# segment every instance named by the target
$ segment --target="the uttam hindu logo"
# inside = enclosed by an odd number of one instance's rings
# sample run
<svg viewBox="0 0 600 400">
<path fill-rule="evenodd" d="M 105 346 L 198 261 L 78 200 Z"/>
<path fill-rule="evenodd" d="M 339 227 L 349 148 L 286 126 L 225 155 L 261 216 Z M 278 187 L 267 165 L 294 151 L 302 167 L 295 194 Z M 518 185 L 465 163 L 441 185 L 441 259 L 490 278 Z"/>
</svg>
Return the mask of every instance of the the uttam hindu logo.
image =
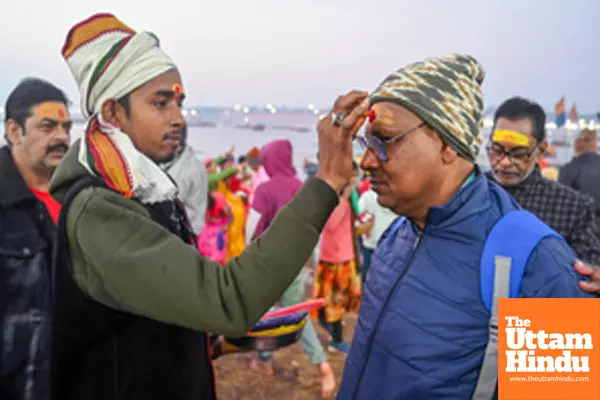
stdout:
<svg viewBox="0 0 600 400">
<path fill-rule="evenodd" d="M 499 304 L 498 337 L 498 396 L 499 400 L 510 399 L 538 399 L 600 400 L 600 307 L 600 299 L 500 299 Z"/>
<path fill-rule="evenodd" d="M 532 323 L 530 319 L 523 319 L 518 316 L 505 316 L 506 345 L 510 349 L 505 351 L 506 361 L 506 372 L 529 372 L 533 373 L 548 372 L 590 372 L 589 356 L 583 355 L 579 356 L 573 355 L 573 350 L 594 350 L 592 334 L 586 333 L 548 333 L 544 330 L 533 330 Z M 539 355 L 538 350 L 561 350 L 562 354 L 556 357 Z"/>
</svg>

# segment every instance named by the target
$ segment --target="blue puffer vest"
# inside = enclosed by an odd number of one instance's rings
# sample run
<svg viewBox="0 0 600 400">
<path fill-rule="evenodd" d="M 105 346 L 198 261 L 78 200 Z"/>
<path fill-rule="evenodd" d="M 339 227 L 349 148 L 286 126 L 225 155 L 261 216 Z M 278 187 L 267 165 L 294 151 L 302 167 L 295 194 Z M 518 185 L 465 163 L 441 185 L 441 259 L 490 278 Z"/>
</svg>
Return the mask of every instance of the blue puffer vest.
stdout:
<svg viewBox="0 0 600 400">
<path fill-rule="evenodd" d="M 338 400 L 408 399 L 469 399 L 474 391 L 488 338 L 488 323 L 490 316 L 482 301 L 480 291 L 480 261 L 485 240 L 497 220 L 506 213 L 519 208 L 513 198 L 496 184 L 489 181 L 478 171 L 475 179 L 460 189 L 445 206 L 431 208 L 425 229 L 422 231 L 407 219 L 393 232 L 391 228 L 384 234 L 373 256 L 368 279 L 365 285 L 359 318 L 350 352 L 346 364 Z M 523 297 L 578 297 L 577 279 L 566 264 L 576 258 L 567 245 L 553 238 L 554 242 L 544 247 L 543 254 L 550 245 L 557 265 L 541 265 L 541 258 L 528 262 L 527 268 L 535 270 L 522 281 L 521 290 Z M 558 291 L 552 287 L 545 292 L 542 288 L 551 286 L 557 276 L 566 280 Z"/>
</svg>

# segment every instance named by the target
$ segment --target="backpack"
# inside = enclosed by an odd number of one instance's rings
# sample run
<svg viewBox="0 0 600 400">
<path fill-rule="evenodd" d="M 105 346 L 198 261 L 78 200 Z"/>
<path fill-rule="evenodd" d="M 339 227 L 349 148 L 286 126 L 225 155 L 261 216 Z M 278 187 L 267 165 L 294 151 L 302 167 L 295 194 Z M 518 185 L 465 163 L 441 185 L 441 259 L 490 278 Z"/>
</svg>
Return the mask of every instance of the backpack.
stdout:
<svg viewBox="0 0 600 400">
<path fill-rule="evenodd" d="M 518 298 L 522 278 L 531 254 L 542 240 L 549 237 L 563 238 L 531 212 L 524 210 L 516 210 L 507 213 L 496 222 L 486 239 L 480 263 L 480 288 L 482 301 L 490 313 L 489 328 L 489 339 L 484 356 L 477 383 L 472 400 L 485 400 L 497 398 L 498 360 L 498 298 Z M 393 224 L 389 231 L 394 233 L 407 218 L 400 217 Z"/>
</svg>

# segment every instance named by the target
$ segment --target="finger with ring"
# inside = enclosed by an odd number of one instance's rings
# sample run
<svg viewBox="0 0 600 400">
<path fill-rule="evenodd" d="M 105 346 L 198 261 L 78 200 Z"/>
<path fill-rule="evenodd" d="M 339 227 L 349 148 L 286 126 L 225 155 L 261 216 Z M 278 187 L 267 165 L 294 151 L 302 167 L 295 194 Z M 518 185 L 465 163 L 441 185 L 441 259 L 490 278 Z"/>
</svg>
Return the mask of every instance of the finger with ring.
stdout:
<svg viewBox="0 0 600 400">
<path fill-rule="evenodd" d="M 342 113 L 338 112 L 334 112 L 331 116 L 331 122 L 333 126 L 339 127 L 343 124 L 345 117 Z"/>
</svg>

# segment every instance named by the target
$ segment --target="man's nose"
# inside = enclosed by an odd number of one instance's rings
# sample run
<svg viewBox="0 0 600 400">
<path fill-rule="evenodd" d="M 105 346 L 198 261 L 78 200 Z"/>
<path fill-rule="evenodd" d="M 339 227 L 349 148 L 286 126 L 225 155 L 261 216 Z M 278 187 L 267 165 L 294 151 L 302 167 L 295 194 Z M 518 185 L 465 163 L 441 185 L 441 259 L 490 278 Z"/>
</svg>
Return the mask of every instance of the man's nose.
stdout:
<svg viewBox="0 0 600 400">
<path fill-rule="evenodd" d="M 366 170 L 370 170 L 378 168 L 381 164 L 379 159 L 376 156 L 372 150 L 368 149 L 364 152 L 360 165 L 361 169 Z"/>
<path fill-rule="evenodd" d="M 59 124 L 55 130 L 54 133 L 54 138 L 62 142 L 69 144 L 70 142 L 70 129 L 71 129 L 70 125 L 67 126 Z"/>
<path fill-rule="evenodd" d="M 504 168 L 508 168 L 512 166 L 511 160 L 510 159 L 508 155 L 504 155 L 500 156 L 502 157 L 497 164 L 497 166 Z"/>
<path fill-rule="evenodd" d="M 185 125 L 186 121 L 181 107 L 178 106 L 174 108 L 174 111 L 171 117 L 171 125 L 181 128 Z"/>
</svg>

